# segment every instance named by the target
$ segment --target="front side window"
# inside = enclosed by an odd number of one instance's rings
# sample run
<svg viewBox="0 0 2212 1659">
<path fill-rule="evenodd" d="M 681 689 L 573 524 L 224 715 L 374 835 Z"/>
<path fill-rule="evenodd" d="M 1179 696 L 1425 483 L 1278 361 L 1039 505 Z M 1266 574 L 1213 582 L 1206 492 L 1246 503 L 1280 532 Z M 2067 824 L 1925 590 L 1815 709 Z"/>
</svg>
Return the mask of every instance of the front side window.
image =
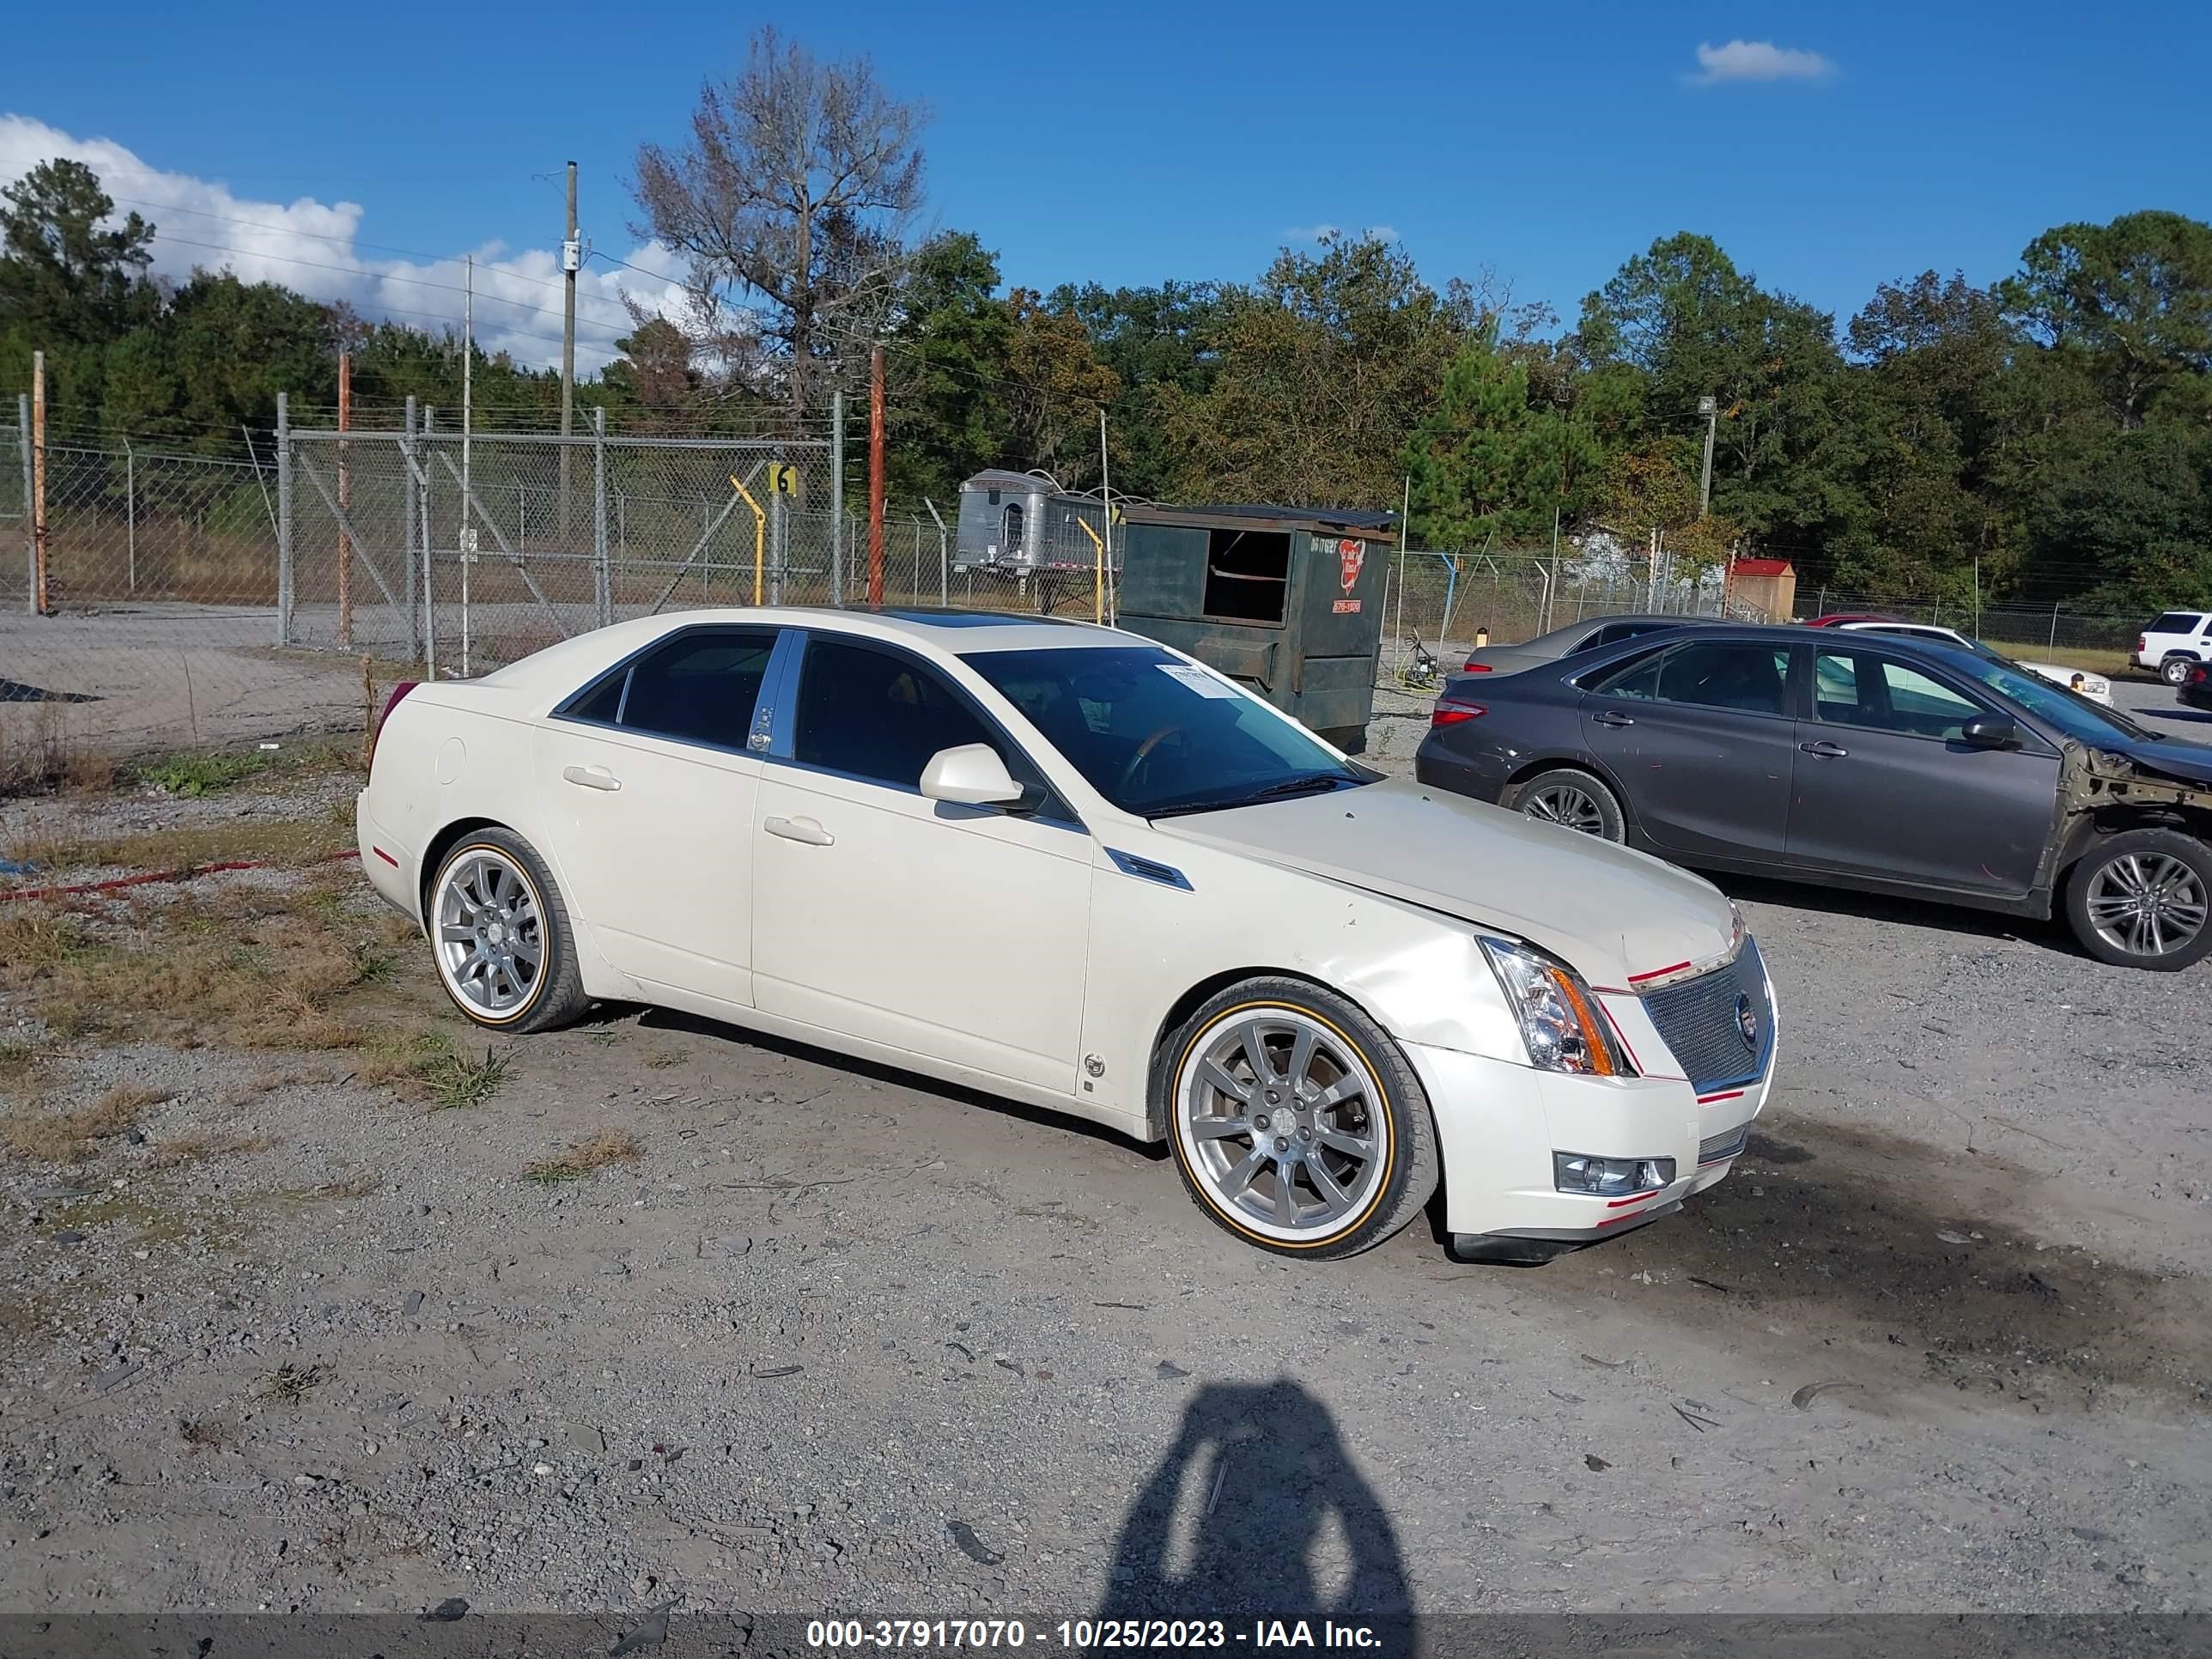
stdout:
<svg viewBox="0 0 2212 1659">
<path fill-rule="evenodd" d="M 690 629 L 678 633 L 590 687 L 562 711 L 568 716 L 663 738 L 743 750 L 777 635 L 770 629 Z"/>
<path fill-rule="evenodd" d="M 1592 689 L 1607 696 L 1723 708 L 1780 716 L 1787 710 L 1789 648 L 1751 641 L 1701 641 L 1683 645 L 1640 659 Z"/>
<path fill-rule="evenodd" d="M 1814 664 L 1815 714 L 1826 723 L 1951 741 L 1960 739 L 1965 723 L 1987 712 L 1979 705 L 1902 661 L 1859 653 L 1820 653 Z"/>
<path fill-rule="evenodd" d="M 1218 810 L 1358 785 L 1372 780 L 1236 684 L 1154 646 L 978 653 L 963 659 L 1015 706 L 1100 794 L 1124 811 L 1155 817 Z"/>
<path fill-rule="evenodd" d="M 794 729 L 793 758 L 801 763 L 909 790 L 917 789 L 928 760 L 940 750 L 978 743 L 993 746 L 1019 782 L 1025 769 L 999 735 L 987 727 L 970 707 L 936 675 L 902 654 L 817 635 L 809 641 L 803 659 Z"/>
</svg>

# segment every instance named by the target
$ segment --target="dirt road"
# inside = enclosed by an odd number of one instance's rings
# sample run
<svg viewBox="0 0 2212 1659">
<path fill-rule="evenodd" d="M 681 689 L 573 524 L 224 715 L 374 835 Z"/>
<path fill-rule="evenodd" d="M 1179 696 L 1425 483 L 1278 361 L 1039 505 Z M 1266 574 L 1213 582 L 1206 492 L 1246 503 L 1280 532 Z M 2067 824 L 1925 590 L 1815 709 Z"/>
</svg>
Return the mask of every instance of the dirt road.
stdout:
<svg viewBox="0 0 2212 1659">
<path fill-rule="evenodd" d="M 2199 1066 L 2204 975 L 2141 975 L 2092 963 L 2042 927 L 1747 884 L 1739 894 L 1776 975 L 1784 1022 L 1778 1094 L 1735 1176 L 1674 1219 L 1535 1271 L 1457 1266 L 1425 1225 L 1350 1263 L 1295 1265 L 1240 1249 L 1199 1216 L 1156 1153 L 1018 1108 L 684 1018 L 620 1010 L 575 1030 L 486 1048 L 443 1011 L 421 947 L 392 943 L 349 878 L 248 872 L 33 926 L 15 918 L 16 961 L 0 1016 L 16 1157 L 0 1166 L 0 1609 L 419 1609 L 459 1595 L 483 1609 L 651 1607 L 680 1593 L 686 1610 L 1090 1613 L 1212 1605 L 1486 1610 L 2203 1609 L 2210 1600 L 2212 1164 Z M 351 787 L 342 776 L 284 795 L 12 808 L 0 830 L 83 836 L 116 811 L 134 832 L 322 812 Z M 216 1007 L 200 990 L 145 982 L 136 1010 L 87 1012 L 134 944 L 207 951 L 205 972 L 308 985 L 274 1025 L 248 999 L 162 1024 L 145 1011 Z"/>
</svg>

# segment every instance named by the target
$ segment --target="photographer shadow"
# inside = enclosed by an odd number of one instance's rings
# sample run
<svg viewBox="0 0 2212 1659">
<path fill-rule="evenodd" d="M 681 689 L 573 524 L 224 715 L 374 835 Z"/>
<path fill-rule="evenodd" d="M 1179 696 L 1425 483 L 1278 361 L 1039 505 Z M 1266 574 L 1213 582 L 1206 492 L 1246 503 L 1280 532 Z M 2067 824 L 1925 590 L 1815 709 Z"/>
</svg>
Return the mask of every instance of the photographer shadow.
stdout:
<svg viewBox="0 0 2212 1659">
<path fill-rule="evenodd" d="M 1353 1463 L 1326 1405 L 1287 1376 L 1267 1384 L 1208 1383 L 1188 1402 L 1178 1434 L 1139 1493 L 1121 1529 L 1099 1620 L 1150 1617 L 1308 1620 L 1318 1633 L 1322 1620 L 1404 1622 L 1413 1611 L 1412 1593 L 1395 1530 L 1380 1500 Z M 1333 1515 L 1340 1531 L 1346 1561 L 1316 1561 L 1329 1551 L 1325 1527 Z M 1322 1581 L 1341 1577 L 1332 1594 Z"/>
</svg>

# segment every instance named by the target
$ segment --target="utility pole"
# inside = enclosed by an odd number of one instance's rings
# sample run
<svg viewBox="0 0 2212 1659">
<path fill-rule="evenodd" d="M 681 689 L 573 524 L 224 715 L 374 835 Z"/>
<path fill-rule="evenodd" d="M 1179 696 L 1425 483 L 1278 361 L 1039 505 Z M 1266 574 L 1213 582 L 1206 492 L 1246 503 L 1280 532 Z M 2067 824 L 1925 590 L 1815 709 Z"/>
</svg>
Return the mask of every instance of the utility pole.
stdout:
<svg viewBox="0 0 2212 1659">
<path fill-rule="evenodd" d="M 337 637 L 341 645 L 350 645 L 352 635 L 352 610 L 350 587 L 350 543 L 342 522 L 337 531 L 337 591 L 338 612 Z M 341 350 L 338 363 L 337 398 L 337 429 L 342 434 L 350 429 L 350 353 Z M 350 481 L 346 445 L 342 439 L 337 447 L 337 501 L 342 514 L 350 507 Z"/>
<path fill-rule="evenodd" d="M 871 362 L 869 574 L 868 596 L 871 607 L 880 607 L 884 599 L 884 356 L 881 344 L 873 347 Z"/>
<path fill-rule="evenodd" d="M 472 558 L 471 446 L 472 422 L 473 298 L 473 254 L 467 259 L 465 295 L 463 418 L 461 475 L 462 490 L 459 557 L 461 564 L 461 678 L 470 678 L 471 635 L 471 590 Z"/>
<path fill-rule="evenodd" d="M 33 353 L 32 406 L 32 441 L 33 467 L 31 512 L 33 573 L 33 608 L 39 616 L 50 615 L 48 578 L 48 521 L 46 511 L 46 401 L 44 352 Z"/>
<path fill-rule="evenodd" d="M 1717 398 L 1708 396 L 1699 398 L 1698 412 L 1706 417 L 1707 429 L 1705 441 L 1700 494 L 1700 519 L 1709 515 L 1713 460 L 1716 439 L 1717 412 Z"/>
<path fill-rule="evenodd" d="M 1114 520 L 1110 489 L 1110 465 L 1108 439 L 1108 418 L 1105 405 L 1102 403 L 1099 412 L 1102 472 L 1101 493 L 1105 520 L 1104 528 L 1105 541 L 1103 555 L 1105 592 L 1097 620 L 1103 623 L 1110 620 L 1117 612 L 1112 596 L 1115 570 L 1112 555 Z"/>
<path fill-rule="evenodd" d="M 574 351 L 577 278 L 580 263 L 577 210 L 578 164 L 570 160 L 566 172 L 566 222 L 562 251 L 564 281 L 564 308 L 562 382 L 561 436 L 565 441 L 571 436 L 574 407 Z M 569 533 L 570 449 L 564 441 L 559 450 L 559 527 L 564 551 Z"/>
</svg>

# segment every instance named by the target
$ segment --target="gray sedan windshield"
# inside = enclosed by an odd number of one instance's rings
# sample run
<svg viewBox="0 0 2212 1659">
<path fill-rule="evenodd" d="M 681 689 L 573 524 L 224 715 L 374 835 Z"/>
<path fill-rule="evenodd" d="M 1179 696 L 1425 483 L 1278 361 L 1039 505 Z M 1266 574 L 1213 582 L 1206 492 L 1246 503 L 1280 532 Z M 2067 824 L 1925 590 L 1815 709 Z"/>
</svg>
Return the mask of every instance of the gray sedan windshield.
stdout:
<svg viewBox="0 0 2212 1659">
<path fill-rule="evenodd" d="M 1125 811 L 1154 817 L 1213 810 L 1370 781 L 1296 725 L 1228 682 L 1155 646 L 1097 649 L 1040 649 L 970 653 L 963 659 L 1012 702 L 1099 793 Z"/>
<path fill-rule="evenodd" d="M 2115 710 L 2090 701 L 2002 659 L 1991 660 L 1973 653 L 1956 653 L 1955 665 L 1973 680 L 2013 701 L 2073 739 L 2090 744 L 2110 744 L 2117 736 L 2140 741 L 2153 737 L 2145 728 Z"/>
</svg>

